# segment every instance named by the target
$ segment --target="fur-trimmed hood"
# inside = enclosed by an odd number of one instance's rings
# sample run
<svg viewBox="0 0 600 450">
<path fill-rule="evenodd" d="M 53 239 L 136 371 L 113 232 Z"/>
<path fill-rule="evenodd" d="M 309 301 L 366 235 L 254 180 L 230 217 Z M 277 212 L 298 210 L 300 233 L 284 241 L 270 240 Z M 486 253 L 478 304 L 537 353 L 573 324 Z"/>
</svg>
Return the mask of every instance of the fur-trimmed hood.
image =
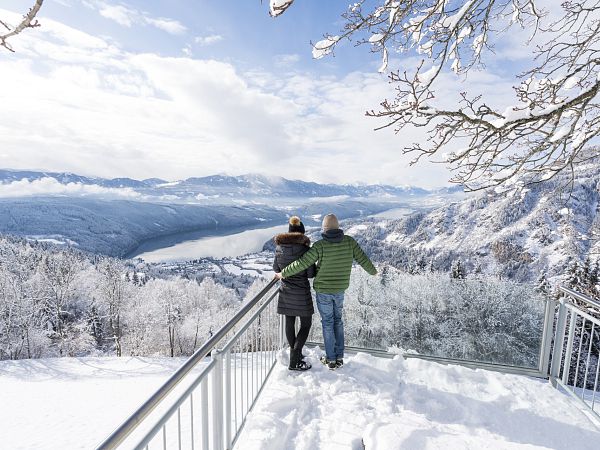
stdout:
<svg viewBox="0 0 600 450">
<path fill-rule="evenodd" d="M 298 244 L 308 246 L 310 246 L 310 239 L 302 233 L 296 232 L 286 233 L 279 234 L 274 237 L 274 242 L 278 245 L 286 245 Z"/>
</svg>

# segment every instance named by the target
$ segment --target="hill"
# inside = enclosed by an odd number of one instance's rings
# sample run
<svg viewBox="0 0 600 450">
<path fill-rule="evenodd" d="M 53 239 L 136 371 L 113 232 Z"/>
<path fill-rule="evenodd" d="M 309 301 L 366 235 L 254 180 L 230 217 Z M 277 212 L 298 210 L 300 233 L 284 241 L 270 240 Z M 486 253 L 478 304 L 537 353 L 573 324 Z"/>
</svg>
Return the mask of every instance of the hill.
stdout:
<svg viewBox="0 0 600 450">
<path fill-rule="evenodd" d="M 481 272 L 522 281 L 531 281 L 547 270 L 549 277 L 562 275 L 572 260 L 595 259 L 600 255 L 600 165 L 598 159 L 577 168 L 571 185 L 570 174 L 564 173 L 550 180 L 508 192 L 486 191 L 446 205 L 429 212 L 419 212 L 400 220 L 373 222 L 371 226 L 360 225 L 354 231 L 377 259 L 403 266 L 415 265 L 424 268 L 431 265 L 435 269 L 448 270 L 454 260 L 460 259 L 467 271 Z"/>
</svg>

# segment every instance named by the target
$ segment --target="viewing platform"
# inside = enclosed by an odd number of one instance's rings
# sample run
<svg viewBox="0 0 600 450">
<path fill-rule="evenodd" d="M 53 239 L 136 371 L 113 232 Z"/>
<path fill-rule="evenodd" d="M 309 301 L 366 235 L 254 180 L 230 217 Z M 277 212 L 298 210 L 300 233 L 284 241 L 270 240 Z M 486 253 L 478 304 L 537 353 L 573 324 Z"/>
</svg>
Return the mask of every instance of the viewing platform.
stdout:
<svg viewBox="0 0 600 450">
<path fill-rule="evenodd" d="M 102 450 L 120 448 L 155 449 L 343 449 L 496 448 L 500 449 L 541 448 L 566 449 L 596 449 L 600 440 L 600 417 L 597 403 L 600 345 L 597 313 L 600 303 L 567 288 L 561 288 L 563 295 L 559 300 L 543 299 L 541 329 L 531 334 L 540 336 L 535 346 L 537 357 L 525 365 L 488 361 L 461 360 L 394 349 L 390 352 L 374 348 L 349 348 L 343 368 L 332 371 L 318 363 L 322 350 L 313 342 L 304 349 L 313 369 L 303 373 L 288 371 L 282 322 L 276 311 L 277 284 L 272 281 L 191 357 L 141 406 L 97 448 Z M 318 330 L 311 338 L 318 338 Z"/>
</svg>

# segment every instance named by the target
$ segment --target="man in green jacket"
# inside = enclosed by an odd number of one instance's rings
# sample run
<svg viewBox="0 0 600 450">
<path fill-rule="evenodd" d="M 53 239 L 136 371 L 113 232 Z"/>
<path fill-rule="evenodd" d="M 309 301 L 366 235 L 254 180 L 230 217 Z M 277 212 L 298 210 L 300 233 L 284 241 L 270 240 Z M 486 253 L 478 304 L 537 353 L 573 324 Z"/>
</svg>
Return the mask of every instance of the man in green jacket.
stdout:
<svg viewBox="0 0 600 450">
<path fill-rule="evenodd" d="M 317 273 L 313 283 L 316 294 L 316 302 L 321 317 L 326 356 L 320 360 L 331 369 L 339 368 L 343 365 L 344 345 L 344 330 L 342 316 L 344 294 L 349 285 L 350 275 L 353 261 L 357 261 L 370 275 L 377 275 L 377 270 L 358 244 L 352 237 L 345 235 L 339 227 L 338 218 L 333 214 L 329 214 L 324 217 L 322 224 L 322 240 L 317 241 L 302 257 L 285 267 L 281 272 L 275 275 L 279 278 L 286 278 L 301 272 L 316 263 Z"/>
</svg>

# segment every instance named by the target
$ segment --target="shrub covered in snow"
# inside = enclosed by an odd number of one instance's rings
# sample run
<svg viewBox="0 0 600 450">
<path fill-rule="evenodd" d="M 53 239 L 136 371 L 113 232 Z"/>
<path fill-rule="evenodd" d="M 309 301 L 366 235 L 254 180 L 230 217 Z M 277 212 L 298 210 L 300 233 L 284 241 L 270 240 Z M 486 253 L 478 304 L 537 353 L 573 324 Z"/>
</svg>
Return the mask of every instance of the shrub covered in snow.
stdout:
<svg viewBox="0 0 600 450">
<path fill-rule="evenodd" d="M 543 296 L 536 292 L 533 285 L 525 285 L 493 278 L 450 278 L 447 273 L 435 272 L 431 273 L 411 274 L 389 267 L 384 267 L 379 277 L 370 277 L 359 270 L 355 270 L 346 297 L 344 314 L 347 345 L 381 349 L 398 348 L 426 355 L 532 367 L 537 367 L 543 326 L 544 306 Z M 313 328 L 313 339 L 320 339 L 320 325 Z"/>
</svg>

